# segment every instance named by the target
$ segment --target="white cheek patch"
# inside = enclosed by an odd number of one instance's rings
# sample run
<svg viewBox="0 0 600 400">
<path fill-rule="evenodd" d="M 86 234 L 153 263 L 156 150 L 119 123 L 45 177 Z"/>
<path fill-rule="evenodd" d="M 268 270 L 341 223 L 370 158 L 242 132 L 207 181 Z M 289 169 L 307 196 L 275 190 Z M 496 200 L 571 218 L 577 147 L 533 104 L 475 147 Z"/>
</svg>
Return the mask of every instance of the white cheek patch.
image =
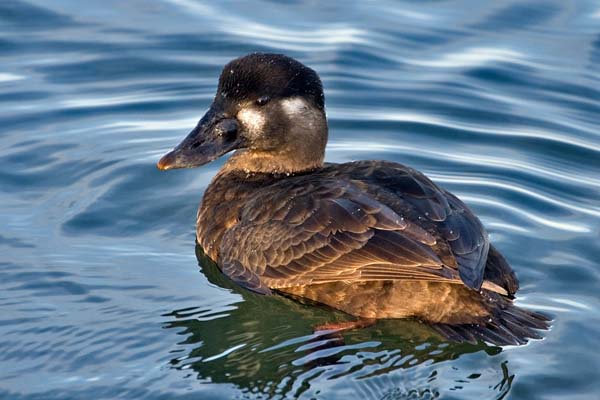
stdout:
<svg viewBox="0 0 600 400">
<path fill-rule="evenodd" d="M 307 112 L 309 106 L 303 98 L 297 97 L 291 97 L 293 98 L 288 98 L 281 101 L 282 108 L 287 115 L 291 117 L 300 115 Z"/>
<path fill-rule="evenodd" d="M 239 111 L 237 115 L 237 118 L 242 124 L 250 134 L 259 135 L 262 131 L 265 125 L 266 121 L 264 114 L 260 111 L 256 109 L 250 108 L 246 108 Z"/>
</svg>

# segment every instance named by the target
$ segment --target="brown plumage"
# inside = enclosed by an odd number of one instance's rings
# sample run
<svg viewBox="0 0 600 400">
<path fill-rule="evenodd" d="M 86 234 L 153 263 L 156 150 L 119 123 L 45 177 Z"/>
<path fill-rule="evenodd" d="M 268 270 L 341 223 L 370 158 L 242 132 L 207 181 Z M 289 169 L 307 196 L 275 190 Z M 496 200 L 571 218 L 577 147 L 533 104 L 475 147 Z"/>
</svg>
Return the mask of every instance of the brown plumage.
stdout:
<svg viewBox="0 0 600 400">
<path fill-rule="evenodd" d="M 512 299 L 519 286 L 516 277 L 502 256 L 490 245 L 486 231 L 474 214 L 456 197 L 439 187 L 418 171 L 397 163 L 381 161 L 364 161 L 342 164 L 322 164 L 327 128 L 321 96 L 314 95 L 321 86 L 315 72 L 284 56 L 254 54 L 234 61 L 225 67 L 215 102 L 198 126 L 178 147 L 159 161 L 159 168 L 164 169 L 200 165 L 231 149 L 238 149 L 207 188 L 197 217 L 197 241 L 228 277 L 243 287 L 262 294 L 277 292 L 314 300 L 361 318 L 373 319 L 414 317 L 435 324 L 439 332 L 454 339 L 484 340 L 499 344 L 518 344 L 539 336 L 533 329 L 547 328 L 547 318 L 512 306 Z M 244 87 L 249 79 L 252 92 L 222 93 L 233 88 Z M 293 87 L 278 88 L 269 81 L 295 82 Z M 308 94 L 303 92 L 302 82 L 310 82 Z M 253 65 L 258 65 L 260 73 L 252 75 Z M 274 70 L 263 74 L 265 68 Z"/>
</svg>

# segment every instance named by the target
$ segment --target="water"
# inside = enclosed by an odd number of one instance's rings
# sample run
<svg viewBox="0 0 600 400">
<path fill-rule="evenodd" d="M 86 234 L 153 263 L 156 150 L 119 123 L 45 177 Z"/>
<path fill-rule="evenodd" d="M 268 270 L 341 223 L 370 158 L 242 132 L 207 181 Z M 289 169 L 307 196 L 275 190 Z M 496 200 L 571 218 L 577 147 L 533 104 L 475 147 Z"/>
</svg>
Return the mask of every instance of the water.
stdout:
<svg viewBox="0 0 600 400">
<path fill-rule="evenodd" d="M 600 331 L 599 299 L 600 211 L 600 5 L 593 1 L 496 2 L 454 1 L 329 5 L 317 11 L 315 2 L 202 3 L 189 0 L 155 1 L 0 1 L 0 221 L 0 399 L 105 399 L 356 398 L 432 398 L 591 399 L 600 393 L 598 350 Z M 255 50 L 282 52 L 302 60 L 322 74 L 331 129 L 327 160 L 386 159 L 410 164 L 461 197 L 483 219 L 493 241 L 515 268 L 522 285 L 517 304 L 550 313 L 556 321 L 545 339 L 520 347 L 499 348 L 447 343 L 432 338 L 427 327 L 411 321 L 388 321 L 338 337 L 312 335 L 312 326 L 347 317 L 280 298 L 261 297 L 232 287 L 206 259 L 197 260 L 194 247 L 195 212 L 203 191 L 223 160 L 196 170 L 159 172 L 153 164 L 191 129 L 211 101 L 221 66 L 230 59 Z"/>
</svg>

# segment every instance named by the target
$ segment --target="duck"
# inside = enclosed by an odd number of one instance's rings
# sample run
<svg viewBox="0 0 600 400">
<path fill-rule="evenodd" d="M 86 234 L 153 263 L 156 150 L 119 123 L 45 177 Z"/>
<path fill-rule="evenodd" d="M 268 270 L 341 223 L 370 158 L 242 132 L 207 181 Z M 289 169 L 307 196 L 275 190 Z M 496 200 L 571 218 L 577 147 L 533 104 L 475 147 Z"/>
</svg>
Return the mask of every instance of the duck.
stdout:
<svg viewBox="0 0 600 400">
<path fill-rule="evenodd" d="M 540 331 L 548 329 L 550 318 L 544 314 L 513 305 L 519 285 L 516 275 L 500 252 L 491 244 L 486 229 L 472 211 L 458 198 L 415 169 L 395 162 L 380 160 L 365 160 L 342 163 L 325 162 L 328 128 L 323 87 L 319 75 L 312 69 L 285 54 L 253 53 L 232 60 L 224 66 L 212 104 L 190 133 L 156 163 L 159 170 L 199 167 L 232 152 L 205 190 L 196 218 L 196 242 L 229 279 L 243 288 L 262 295 L 282 295 L 338 309 L 356 320 L 326 325 L 322 329 L 345 330 L 368 326 L 381 319 L 414 319 L 428 324 L 446 338 L 459 341 L 486 342 L 498 345 L 518 345 L 542 337 Z"/>
</svg>

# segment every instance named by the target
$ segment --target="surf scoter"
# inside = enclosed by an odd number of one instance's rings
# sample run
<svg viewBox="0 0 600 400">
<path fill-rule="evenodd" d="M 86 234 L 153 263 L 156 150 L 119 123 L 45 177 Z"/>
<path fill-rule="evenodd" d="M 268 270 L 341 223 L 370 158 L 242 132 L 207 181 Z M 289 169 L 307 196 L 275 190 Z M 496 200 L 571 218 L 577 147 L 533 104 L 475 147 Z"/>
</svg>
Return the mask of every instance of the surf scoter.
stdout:
<svg viewBox="0 0 600 400">
<path fill-rule="evenodd" d="M 429 323 L 448 338 L 472 341 L 482 340 L 496 344 L 521 344 L 541 335 L 535 330 L 548 328 L 548 318 L 541 314 L 517 308 L 512 301 L 518 288 L 517 278 L 501 254 L 490 244 L 487 233 L 479 220 L 463 202 L 412 168 L 389 161 L 360 161 L 341 164 L 323 163 L 328 131 L 322 85 L 316 71 L 285 55 L 253 53 L 229 62 L 221 72 L 217 93 L 209 109 L 189 135 L 156 164 L 160 170 L 197 167 L 235 150 L 207 188 L 197 215 L 197 241 L 227 277 L 243 287 L 262 294 L 278 293 L 307 299 L 341 310 L 358 318 L 356 327 L 381 318 L 416 318 Z"/>
</svg>

